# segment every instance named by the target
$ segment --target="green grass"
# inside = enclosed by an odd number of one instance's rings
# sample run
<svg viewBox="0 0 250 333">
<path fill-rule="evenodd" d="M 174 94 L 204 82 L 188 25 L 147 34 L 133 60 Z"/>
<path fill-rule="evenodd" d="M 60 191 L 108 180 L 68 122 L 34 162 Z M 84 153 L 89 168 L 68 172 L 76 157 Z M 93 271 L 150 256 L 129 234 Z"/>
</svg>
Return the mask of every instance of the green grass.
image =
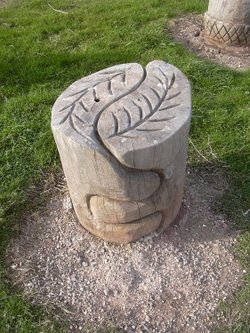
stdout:
<svg viewBox="0 0 250 333">
<path fill-rule="evenodd" d="M 140 0 L 91 0 L 51 0 L 51 5 L 55 8 L 67 11 L 69 14 L 58 14 L 50 8 L 47 1 L 38 0 L 16 1 L 0 10 L 0 175 L 1 192 L 0 198 L 0 333 L 15 332 L 21 333 L 34 332 L 59 332 L 60 329 L 41 308 L 31 306 L 6 279 L 4 257 L 6 247 L 10 239 L 20 226 L 20 216 L 24 211 L 33 207 L 38 201 L 30 196 L 29 189 L 40 181 L 46 172 L 55 172 L 60 166 L 59 159 L 50 129 L 50 117 L 51 107 L 56 97 L 72 82 L 85 75 L 115 64 L 127 62 L 138 62 L 144 65 L 154 59 L 162 59 L 175 65 L 183 71 L 191 81 L 193 90 L 193 114 L 190 138 L 199 151 L 210 161 L 209 165 L 222 169 L 231 181 L 230 190 L 216 206 L 237 222 L 236 227 L 245 230 L 249 229 L 247 217 L 242 214 L 250 208 L 249 200 L 250 148 L 249 138 L 250 90 L 250 71 L 242 73 L 227 69 L 198 58 L 172 39 L 164 30 L 168 19 L 190 12 L 203 13 L 207 7 L 207 0 Z M 220 332 L 247 332 L 248 318 L 247 300 L 250 296 L 249 275 L 245 286 L 235 298 L 232 305 L 225 308 L 229 318 L 233 319 L 231 309 L 237 307 L 237 318 Z M 250 246 L 245 232 L 240 238 L 237 247 L 238 254 L 249 274 L 249 258 Z M 204 161 L 190 144 L 190 163 L 203 168 Z"/>
</svg>

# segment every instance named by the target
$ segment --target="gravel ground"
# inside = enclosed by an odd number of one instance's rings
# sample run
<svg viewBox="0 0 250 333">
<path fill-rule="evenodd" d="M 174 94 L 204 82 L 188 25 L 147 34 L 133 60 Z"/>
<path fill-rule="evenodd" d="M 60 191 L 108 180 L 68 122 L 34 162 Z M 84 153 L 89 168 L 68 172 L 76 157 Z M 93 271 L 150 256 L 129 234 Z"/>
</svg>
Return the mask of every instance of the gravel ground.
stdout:
<svg viewBox="0 0 250 333">
<path fill-rule="evenodd" d="M 227 187 L 225 180 L 219 174 L 200 173 L 188 171 L 187 182 L 183 207 L 177 223 L 173 224 L 165 233 L 157 237 L 148 237 L 128 245 L 114 245 L 96 238 L 83 229 L 79 224 L 73 212 L 69 196 L 66 190 L 53 190 L 54 194 L 46 206 L 33 213 L 23 225 L 19 236 L 11 242 L 7 254 L 10 278 L 23 289 L 27 296 L 36 304 L 54 305 L 64 310 L 64 315 L 70 322 L 69 332 L 95 332 L 99 328 L 104 329 L 111 325 L 130 333 L 150 332 L 199 333 L 211 332 L 214 326 L 223 321 L 223 317 L 218 310 L 219 301 L 227 299 L 241 285 L 243 272 L 233 256 L 232 249 L 237 233 L 232 231 L 231 224 L 221 215 L 215 215 L 210 206 Z"/>
<path fill-rule="evenodd" d="M 6 6 L 12 2 L 12 0 L 0 0 L 0 9 Z"/>
<path fill-rule="evenodd" d="M 176 40 L 182 43 L 189 49 L 194 52 L 199 56 L 210 60 L 220 64 L 234 69 L 243 70 L 250 69 L 250 50 L 246 54 L 240 53 L 234 53 L 219 49 L 215 47 L 208 47 L 204 45 L 204 41 L 200 34 L 203 29 L 203 15 L 188 15 L 172 20 L 167 28 L 171 33 Z"/>
</svg>

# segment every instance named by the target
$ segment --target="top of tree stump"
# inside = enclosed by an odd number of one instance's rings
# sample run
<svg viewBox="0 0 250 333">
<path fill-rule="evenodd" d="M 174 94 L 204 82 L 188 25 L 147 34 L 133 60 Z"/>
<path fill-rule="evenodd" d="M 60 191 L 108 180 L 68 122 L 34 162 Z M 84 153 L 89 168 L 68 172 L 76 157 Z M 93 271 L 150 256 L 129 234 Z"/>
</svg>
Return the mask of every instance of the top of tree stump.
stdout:
<svg viewBox="0 0 250 333">
<path fill-rule="evenodd" d="M 162 168 L 169 163 L 168 158 L 171 154 L 172 145 L 178 145 L 178 133 L 181 128 L 188 128 L 191 112 L 191 96 L 189 82 L 182 72 L 175 67 L 162 61 L 152 61 L 144 69 L 141 65 L 134 63 L 114 66 L 83 78 L 70 85 L 59 97 L 54 105 L 52 115 L 52 126 L 80 144 L 89 144 L 105 154 L 108 150 L 123 164 L 136 169 L 151 169 Z M 162 154 L 163 148 L 166 154 Z"/>
</svg>

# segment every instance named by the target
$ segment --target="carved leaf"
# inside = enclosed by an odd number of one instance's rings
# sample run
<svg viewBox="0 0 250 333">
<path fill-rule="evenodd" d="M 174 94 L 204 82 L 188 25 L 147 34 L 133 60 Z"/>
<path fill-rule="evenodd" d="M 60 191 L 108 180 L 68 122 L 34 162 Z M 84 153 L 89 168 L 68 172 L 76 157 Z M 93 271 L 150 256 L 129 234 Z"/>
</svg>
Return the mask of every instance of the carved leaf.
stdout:
<svg viewBox="0 0 250 333">
<path fill-rule="evenodd" d="M 140 96 L 146 103 L 147 113 L 144 107 L 137 102 L 138 98 L 132 98 L 131 102 L 132 102 L 136 110 L 134 108 L 130 111 L 124 107 L 121 112 L 126 112 L 128 119 L 127 127 L 122 130 L 119 130 L 119 119 L 113 112 L 112 114 L 114 121 L 114 133 L 109 136 L 109 138 L 116 136 L 123 136 L 129 134 L 132 130 L 143 131 L 157 131 L 163 129 L 162 125 L 158 128 L 150 126 L 150 122 L 159 123 L 167 121 L 174 118 L 174 116 L 161 118 L 152 118 L 157 112 L 164 111 L 169 109 L 174 108 L 179 105 L 178 103 L 174 104 L 169 103 L 169 101 L 180 94 L 180 92 L 168 97 L 168 95 L 171 90 L 172 86 L 175 81 L 175 75 L 173 72 L 171 79 L 165 78 L 165 82 L 166 83 L 162 82 L 163 90 L 162 87 L 157 89 L 152 87 L 147 87 L 148 91 L 147 95 L 139 92 Z M 134 112 L 132 111 L 138 112 L 138 120 L 132 124 L 132 116 L 130 112 Z M 153 93 L 156 97 L 158 102 L 153 103 L 150 98 L 150 94 Z"/>
<path fill-rule="evenodd" d="M 115 66 L 84 78 L 71 85 L 58 99 L 53 108 L 53 116 L 52 120 L 53 126 L 62 126 L 61 130 L 78 141 L 83 140 L 88 143 L 97 145 L 104 153 L 108 151 L 122 163 L 130 167 L 144 169 L 163 164 L 157 156 L 156 147 L 167 147 L 168 138 L 172 136 L 178 128 L 187 123 L 191 112 L 190 90 L 188 82 L 184 75 L 175 67 L 160 61 L 153 61 L 147 65 L 144 70 L 140 64 L 128 64 Z M 155 162 L 156 157 L 159 161 Z"/>
<path fill-rule="evenodd" d="M 150 62 L 146 67 L 146 73 L 145 80 L 135 89 L 106 108 L 99 117 L 97 125 L 97 131 L 102 142 L 111 153 L 117 157 L 120 162 L 130 167 L 137 168 L 154 167 L 161 164 L 159 157 L 160 152 L 155 153 L 156 148 L 165 147 L 166 140 L 174 134 L 177 128 L 187 121 L 190 114 L 190 91 L 188 82 L 182 73 L 175 67 L 159 61 Z M 159 162 L 153 161 L 157 158 Z"/>
<path fill-rule="evenodd" d="M 63 126 L 70 129 L 87 140 L 98 142 L 98 140 L 95 135 L 96 124 L 100 115 L 108 106 L 138 87 L 144 78 L 144 69 L 138 64 L 126 64 L 112 67 L 101 71 L 77 81 L 68 88 L 57 100 L 53 108 L 54 112 L 52 121 L 54 126 Z"/>
<path fill-rule="evenodd" d="M 68 119 L 74 116 L 83 123 L 85 123 L 84 116 L 81 118 L 76 114 L 74 114 L 75 109 L 78 104 L 86 114 L 90 111 L 90 107 L 85 105 L 84 98 L 85 94 L 92 94 L 92 98 L 93 102 L 99 102 L 100 98 L 97 94 L 97 90 L 99 85 L 107 82 L 107 91 L 102 93 L 113 95 L 112 89 L 113 79 L 117 77 L 121 77 L 122 82 L 124 82 L 125 74 L 124 72 L 118 72 L 114 73 L 105 71 L 105 72 L 100 74 L 96 79 L 96 82 L 93 82 L 93 80 L 86 80 L 84 83 L 84 88 L 74 92 L 66 97 L 71 97 L 70 102 L 60 109 L 58 112 L 62 112 L 66 115 L 61 119 L 60 124 L 62 124 Z M 91 122 L 87 121 L 88 125 L 92 125 Z"/>
<path fill-rule="evenodd" d="M 107 108 L 100 117 L 97 127 L 100 136 L 105 140 L 120 136 L 129 138 L 129 137 L 133 138 L 139 134 L 135 132 L 155 132 L 163 130 L 165 128 L 166 122 L 176 117 L 172 111 L 179 105 L 178 98 L 182 91 L 173 91 L 173 87 L 176 79 L 174 71 L 168 75 L 159 67 L 148 68 L 146 78 L 138 88 Z"/>
</svg>

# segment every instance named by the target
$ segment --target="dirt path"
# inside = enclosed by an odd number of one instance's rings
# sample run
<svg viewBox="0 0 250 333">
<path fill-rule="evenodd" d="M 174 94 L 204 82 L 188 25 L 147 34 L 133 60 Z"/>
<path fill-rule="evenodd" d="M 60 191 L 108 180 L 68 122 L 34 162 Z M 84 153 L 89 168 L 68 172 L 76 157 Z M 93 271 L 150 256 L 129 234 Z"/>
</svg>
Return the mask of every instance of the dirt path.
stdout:
<svg viewBox="0 0 250 333">
<path fill-rule="evenodd" d="M 56 191 L 45 209 L 35 212 L 24 225 L 20 236 L 13 240 L 8 250 L 8 261 L 11 268 L 9 273 L 13 281 L 22 287 L 27 296 L 37 304 L 52 304 L 65 310 L 65 316 L 71 321 L 69 332 L 94 332 L 99 326 L 103 329 L 111 324 L 129 333 L 158 332 L 207 333 L 224 318 L 217 310 L 221 300 L 226 300 L 241 283 L 243 273 L 233 256 L 232 249 L 236 235 L 230 228 L 230 223 L 221 215 L 215 215 L 210 206 L 223 192 L 227 186 L 221 175 L 189 172 L 187 182 L 184 206 L 180 220 L 159 237 L 147 238 L 129 245 L 113 245 L 92 236 L 79 225 L 73 213 L 70 200 L 67 192 Z"/>
</svg>

